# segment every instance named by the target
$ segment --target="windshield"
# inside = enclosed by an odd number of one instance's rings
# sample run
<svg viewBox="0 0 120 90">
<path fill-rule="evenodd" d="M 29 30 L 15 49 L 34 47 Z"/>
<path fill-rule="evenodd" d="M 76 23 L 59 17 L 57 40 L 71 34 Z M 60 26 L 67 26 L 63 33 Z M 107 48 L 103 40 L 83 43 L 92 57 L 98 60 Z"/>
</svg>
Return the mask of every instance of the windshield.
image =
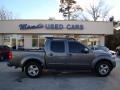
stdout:
<svg viewBox="0 0 120 90">
<path fill-rule="evenodd" d="M 89 46 L 90 49 L 95 50 L 103 50 L 107 52 L 110 50 L 106 47 L 104 46 Z"/>
<path fill-rule="evenodd" d="M 106 47 L 102 46 L 97 46 L 99 47 L 95 47 L 95 50 L 101 50 L 108 51 L 110 50 Z"/>
</svg>

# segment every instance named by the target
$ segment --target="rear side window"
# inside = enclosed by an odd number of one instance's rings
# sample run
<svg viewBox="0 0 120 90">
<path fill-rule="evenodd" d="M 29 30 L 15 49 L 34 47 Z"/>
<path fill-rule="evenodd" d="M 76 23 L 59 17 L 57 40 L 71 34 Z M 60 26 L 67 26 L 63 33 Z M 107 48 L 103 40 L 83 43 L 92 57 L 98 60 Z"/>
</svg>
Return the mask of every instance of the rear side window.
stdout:
<svg viewBox="0 0 120 90">
<path fill-rule="evenodd" d="M 68 42 L 69 48 L 69 52 L 74 53 L 81 53 L 84 49 L 85 47 L 81 44 L 80 43 L 71 41 L 72 42 Z"/>
<path fill-rule="evenodd" d="M 57 53 L 61 52 L 60 53 L 65 52 L 65 46 L 64 41 L 51 41 L 51 51 L 55 52 L 59 52 Z"/>
</svg>

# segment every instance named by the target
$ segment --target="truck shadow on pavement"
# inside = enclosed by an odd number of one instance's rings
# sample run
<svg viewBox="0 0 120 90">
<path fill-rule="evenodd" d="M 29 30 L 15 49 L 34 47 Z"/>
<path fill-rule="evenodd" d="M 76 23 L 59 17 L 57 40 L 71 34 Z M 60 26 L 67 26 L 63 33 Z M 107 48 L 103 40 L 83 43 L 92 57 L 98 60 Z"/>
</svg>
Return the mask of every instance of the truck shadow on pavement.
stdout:
<svg viewBox="0 0 120 90">
<path fill-rule="evenodd" d="M 86 71 L 74 72 L 56 72 L 46 71 L 48 72 L 43 72 L 41 76 L 38 78 L 30 78 L 23 72 L 16 72 L 16 74 L 14 74 L 18 77 L 15 79 L 15 81 L 20 82 L 21 82 L 25 79 L 49 79 L 62 78 L 97 78 L 95 77 L 100 78 L 102 77 L 99 77 L 94 73 L 90 71 Z"/>
<path fill-rule="evenodd" d="M 89 71 L 81 71 L 77 72 L 79 71 L 75 72 L 57 72 L 53 71 L 55 72 L 47 71 L 49 72 L 43 72 L 42 76 L 40 77 L 54 77 L 52 76 L 59 77 L 94 77 L 95 76 L 93 72 Z"/>
</svg>

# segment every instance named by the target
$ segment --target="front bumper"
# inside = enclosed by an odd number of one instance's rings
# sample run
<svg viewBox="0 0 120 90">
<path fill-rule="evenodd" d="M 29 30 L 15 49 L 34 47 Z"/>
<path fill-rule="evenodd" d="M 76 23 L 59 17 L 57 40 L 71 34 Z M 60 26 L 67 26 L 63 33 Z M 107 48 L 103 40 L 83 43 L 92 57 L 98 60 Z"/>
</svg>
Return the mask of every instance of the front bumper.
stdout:
<svg viewBox="0 0 120 90">
<path fill-rule="evenodd" d="M 113 68 L 117 67 L 116 66 L 116 61 L 114 61 L 116 60 L 112 61 Z"/>
</svg>

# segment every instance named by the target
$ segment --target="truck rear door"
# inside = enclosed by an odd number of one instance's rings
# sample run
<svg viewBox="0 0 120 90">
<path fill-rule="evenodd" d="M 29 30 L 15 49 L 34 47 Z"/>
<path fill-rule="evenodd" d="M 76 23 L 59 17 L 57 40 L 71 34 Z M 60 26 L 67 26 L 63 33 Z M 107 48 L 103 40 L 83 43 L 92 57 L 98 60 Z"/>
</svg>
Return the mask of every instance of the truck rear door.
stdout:
<svg viewBox="0 0 120 90">
<path fill-rule="evenodd" d="M 64 69 L 65 67 L 65 62 L 66 62 L 68 57 L 66 53 L 66 44 L 65 40 L 50 40 L 49 45 L 51 45 L 47 47 L 49 47 L 46 53 L 46 60 L 47 68 L 53 68 L 56 69 L 54 68 L 59 69 Z"/>
</svg>

